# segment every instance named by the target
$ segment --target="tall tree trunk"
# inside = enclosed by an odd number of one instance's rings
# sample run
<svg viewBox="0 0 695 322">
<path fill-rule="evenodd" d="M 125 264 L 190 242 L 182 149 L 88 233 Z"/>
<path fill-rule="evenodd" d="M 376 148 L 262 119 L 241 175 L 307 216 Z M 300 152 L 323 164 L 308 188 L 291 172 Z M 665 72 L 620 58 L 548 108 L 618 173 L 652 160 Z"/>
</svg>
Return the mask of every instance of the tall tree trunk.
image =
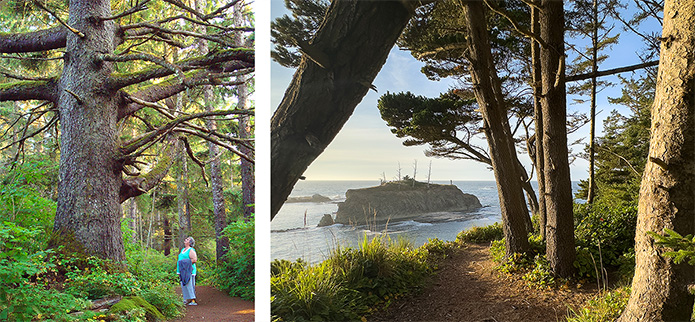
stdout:
<svg viewBox="0 0 695 322">
<path fill-rule="evenodd" d="M 598 70 L 597 63 L 598 59 L 597 55 L 598 51 L 598 4 L 597 0 L 593 0 L 593 4 L 592 21 L 593 25 L 592 36 L 592 74 L 594 75 L 591 79 L 591 96 L 590 119 L 590 131 L 589 154 L 589 183 L 587 197 L 587 203 L 592 204 L 594 199 L 596 187 L 595 186 L 595 132 L 596 108 L 597 75 L 596 77 L 595 74 Z"/>
<path fill-rule="evenodd" d="M 165 213 L 162 217 L 163 233 L 163 252 L 165 256 L 169 255 L 171 251 L 172 245 L 173 234 L 172 234 L 170 222 L 168 217 Z"/>
<path fill-rule="evenodd" d="M 216 257 L 219 262 L 229 249 L 229 241 L 222 233 L 223 229 L 227 227 L 226 210 L 224 197 L 223 193 L 224 189 L 224 182 L 223 182 L 219 149 L 216 144 L 209 142 L 209 148 L 208 153 L 210 161 L 210 183 L 212 192 L 213 212 L 216 236 Z M 204 103 L 207 111 L 214 111 L 212 86 L 207 85 L 202 87 Z M 200 54 L 204 55 L 208 54 L 208 47 L 207 40 L 200 39 L 198 44 Z M 217 131 L 217 124 L 212 118 L 208 118 L 205 123 L 210 131 Z M 195 0 L 196 9 L 200 12 L 204 12 L 205 5 L 202 0 Z"/>
<path fill-rule="evenodd" d="M 117 142 L 117 96 L 110 92 L 106 83 L 113 69 L 113 63 L 96 63 L 98 54 L 113 53 L 115 44 L 115 27 L 112 20 L 94 23 L 93 17 L 111 17 L 111 2 L 106 0 L 74 0 L 70 2 L 68 24 L 88 36 L 81 38 L 73 33 L 67 33 L 65 65 L 59 81 L 58 108 L 60 116 L 61 136 L 58 199 L 54 230 L 64 242 L 73 238 L 84 246 L 87 253 L 120 262 L 125 259 L 120 222 L 122 214 L 119 199 L 119 189 L 121 185 L 121 165 L 115 161 L 118 155 Z"/>
<path fill-rule="evenodd" d="M 243 214 L 245 218 L 249 218 L 255 211 L 255 185 L 254 164 L 242 158 L 240 167 L 242 186 Z M 239 137 L 244 139 L 253 137 L 249 120 L 249 116 L 244 115 L 239 118 Z M 247 109 L 248 91 L 247 85 L 245 83 L 237 86 L 238 105 L 237 109 Z M 241 27 L 245 25 L 244 21 L 243 12 L 244 2 L 239 2 L 234 7 L 234 18 L 236 27 Z M 249 156 L 254 156 L 254 150 L 240 144 L 239 151 Z M 244 44 L 243 32 L 237 32 L 235 35 L 235 43 L 241 46 Z M 238 79 L 245 82 L 247 77 L 239 75 Z"/>
<path fill-rule="evenodd" d="M 500 82 L 497 76 L 488 38 L 488 34 L 483 1 L 466 1 L 464 9 L 464 13 L 468 30 L 468 46 L 471 77 L 475 94 L 484 122 L 484 129 L 490 150 L 490 157 L 496 180 L 501 210 L 507 257 L 517 253 L 524 253 L 530 250 L 525 220 L 528 216 L 528 212 L 520 183 L 521 176 L 518 172 L 516 154 L 506 113 Z"/>
<path fill-rule="evenodd" d="M 425 2 L 405 1 L 372 1 L 338 0 L 332 2 L 318 31 L 310 43 L 300 45 L 305 54 L 296 73 L 271 121 L 271 219 L 275 216 L 296 183 L 310 164 L 321 154 L 337 134 L 372 85 L 374 79 L 386 60 L 389 53 L 417 6 Z"/>
<path fill-rule="evenodd" d="M 185 147 L 181 146 L 179 153 L 179 172 L 176 179 L 177 191 L 177 211 L 179 227 L 177 245 L 183 248 L 183 241 L 189 236 L 190 228 L 190 220 L 188 198 L 188 168 Z"/>
<path fill-rule="evenodd" d="M 619 321 L 688 321 L 691 317 L 694 299 L 686 288 L 695 282 L 695 267 L 685 264 L 677 265 L 662 255 L 668 250 L 656 244 L 647 232 L 663 233 L 664 227 L 684 235 L 695 234 L 695 91 L 695 2 L 688 0 L 668 0 L 665 4 L 659 69 L 653 108 L 649 156 L 642 179 L 635 242 L 636 267 L 630 299 Z"/>
<path fill-rule="evenodd" d="M 534 153 L 533 154 L 534 164 L 536 168 L 538 187 L 538 215 L 539 233 L 544 241 L 546 237 L 546 225 L 547 221 L 545 197 L 545 171 L 543 147 L 544 132 L 543 129 L 543 117 L 540 100 L 542 92 L 540 56 L 540 45 L 536 40 L 532 40 L 531 50 L 532 60 L 532 75 L 534 103 L 535 127 Z M 536 37 L 540 37 L 539 28 L 539 10 L 535 6 L 531 6 L 531 31 Z"/>
<path fill-rule="evenodd" d="M 546 230 L 546 238 L 547 242 L 546 255 L 555 274 L 562 277 L 570 277 L 574 272 L 573 264 L 575 257 L 575 251 L 572 194 L 568 159 L 566 122 L 566 102 L 564 56 L 564 14 L 562 1 L 548 0 L 543 0 L 541 4 L 540 17 L 540 35 L 548 47 L 542 46 L 540 52 L 542 76 L 542 90 L 541 103 L 543 123 L 543 149 L 537 152 L 544 154 L 545 201 L 547 217 Z"/>
<path fill-rule="evenodd" d="M 137 203 L 135 198 L 131 198 L 128 204 L 129 204 L 129 225 L 130 229 L 134 232 L 131 238 L 131 243 L 135 243 L 139 240 L 137 240 L 138 235 L 137 230 L 138 232 L 138 222 Z"/>
</svg>

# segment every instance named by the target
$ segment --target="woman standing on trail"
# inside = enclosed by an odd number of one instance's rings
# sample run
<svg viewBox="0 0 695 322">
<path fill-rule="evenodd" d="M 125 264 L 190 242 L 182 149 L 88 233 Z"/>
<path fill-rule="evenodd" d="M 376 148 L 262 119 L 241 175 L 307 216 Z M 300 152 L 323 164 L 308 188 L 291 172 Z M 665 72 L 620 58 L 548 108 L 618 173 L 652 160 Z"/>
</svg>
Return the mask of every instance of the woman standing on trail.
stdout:
<svg viewBox="0 0 695 322">
<path fill-rule="evenodd" d="M 177 270 L 182 288 L 184 304 L 193 305 L 197 305 L 196 301 L 195 288 L 196 267 L 197 255 L 194 248 L 195 240 L 191 237 L 187 237 L 184 241 L 184 247 L 181 251 L 178 257 Z"/>
</svg>

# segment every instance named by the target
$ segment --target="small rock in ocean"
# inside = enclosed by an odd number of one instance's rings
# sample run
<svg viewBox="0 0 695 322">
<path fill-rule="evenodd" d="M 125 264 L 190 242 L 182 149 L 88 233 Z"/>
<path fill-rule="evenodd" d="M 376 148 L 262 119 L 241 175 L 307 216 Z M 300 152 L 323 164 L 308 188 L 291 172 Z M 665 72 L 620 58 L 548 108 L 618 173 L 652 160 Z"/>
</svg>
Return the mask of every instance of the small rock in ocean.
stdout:
<svg viewBox="0 0 695 322">
<path fill-rule="evenodd" d="M 318 226 L 319 227 L 329 226 L 334 224 L 334 221 L 331 215 L 329 214 L 324 214 L 319 223 Z"/>
<path fill-rule="evenodd" d="M 311 196 L 295 197 L 291 197 L 287 199 L 286 203 L 291 203 L 310 202 L 318 203 L 325 202 L 329 202 L 332 200 L 328 197 L 326 197 L 319 194 L 315 194 Z"/>
</svg>

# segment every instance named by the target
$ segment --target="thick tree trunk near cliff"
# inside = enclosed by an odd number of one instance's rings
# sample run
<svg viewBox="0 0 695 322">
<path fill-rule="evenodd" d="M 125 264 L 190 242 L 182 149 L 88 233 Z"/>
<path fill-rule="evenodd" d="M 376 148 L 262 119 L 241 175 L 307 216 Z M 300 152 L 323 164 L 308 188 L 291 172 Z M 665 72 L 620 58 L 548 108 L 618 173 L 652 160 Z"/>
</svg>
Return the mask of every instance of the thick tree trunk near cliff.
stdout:
<svg viewBox="0 0 695 322">
<path fill-rule="evenodd" d="M 106 0 L 92 1 L 70 1 L 69 24 L 88 36 L 81 38 L 73 33 L 67 34 L 65 67 L 60 78 L 57 104 L 60 115 L 61 137 L 58 197 L 58 203 L 55 220 L 54 231 L 64 239 L 73 237 L 83 244 L 88 253 L 120 262 L 125 259 L 120 222 L 122 214 L 119 199 L 119 188 L 121 184 L 121 165 L 117 163 L 117 95 L 107 90 L 107 82 L 112 71 L 113 63 L 103 62 L 97 63 L 98 54 L 113 53 L 115 44 L 115 27 L 112 21 L 92 22 L 93 17 L 111 17 L 111 2 Z"/>
<path fill-rule="evenodd" d="M 305 55 L 271 121 L 271 219 L 275 216 L 300 177 L 307 168 L 325 149 L 337 134 L 370 88 L 372 82 L 385 62 L 389 52 L 395 43 L 419 2 L 395 1 L 376 1 L 336 0 L 331 3 L 323 22 L 310 44 L 300 44 Z"/>
<path fill-rule="evenodd" d="M 687 290 L 687 286 L 695 281 L 695 268 L 686 264 L 675 265 L 671 259 L 664 259 L 663 254 L 667 249 L 657 245 L 647 232 L 662 234 L 665 227 L 684 235 L 695 234 L 695 33 L 695 3 L 688 0 L 675 0 L 665 2 L 663 29 L 659 69 L 653 108 L 649 156 L 642 179 L 635 241 L 636 267 L 630 299 L 619 321 L 686 321 L 690 319 L 693 307 L 694 298 Z"/>
<path fill-rule="evenodd" d="M 574 237 L 573 206 L 567 145 L 566 116 L 566 102 L 564 56 L 564 10 L 562 1 L 545 0 L 541 2 L 540 19 L 540 36 L 548 46 L 542 46 L 540 52 L 540 59 L 542 74 L 542 90 L 541 103 L 543 127 L 543 149 L 537 152 L 543 154 L 545 201 L 547 218 L 546 227 L 546 238 L 547 242 L 546 255 L 555 274 L 562 277 L 568 277 L 574 274 L 575 245 Z"/>
<path fill-rule="evenodd" d="M 493 170 L 496 180 L 501 210 L 507 257 L 516 253 L 524 253 L 530 250 L 526 226 L 526 220 L 528 213 L 521 185 L 521 176 L 518 171 L 516 153 L 507 117 L 499 79 L 497 77 L 489 42 L 483 2 L 477 1 L 465 2 L 464 13 L 468 30 L 468 59 L 470 63 L 471 77 L 475 94 L 484 122 L 484 130 L 487 138 Z"/>
</svg>

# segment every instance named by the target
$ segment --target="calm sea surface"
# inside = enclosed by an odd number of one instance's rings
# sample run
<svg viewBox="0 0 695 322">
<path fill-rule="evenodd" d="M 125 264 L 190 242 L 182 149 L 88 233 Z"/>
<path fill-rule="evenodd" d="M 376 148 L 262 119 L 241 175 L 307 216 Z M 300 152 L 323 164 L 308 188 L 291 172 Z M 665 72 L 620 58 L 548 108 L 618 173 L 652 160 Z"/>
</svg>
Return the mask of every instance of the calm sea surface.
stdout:
<svg viewBox="0 0 695 322">
<path fill-rule="evenodd" d="M 321 203 L 285 203 L 271 223 L 271 258 L 293 260 L 301 258 L 310 263 L 317 263 L 323 261 L 337 245 L 354 247 L 366 236 L 374 236 L 386 233 L 392 238 L 407 238 L 416 246 L 423 245 L 430 237 L 448 241 L 454 240 L 459 232 L 475 226 L 485 226 L 501 220 L 499 203 L 495 181 L 457 181 L 453 182 L 461 191 L 475 195 L 480 201 L 483 207 L 475 211 L 462 213 L 448 213 L 449 220 L 429 223 L 412 220 L 382 225 L 375 227 L 342 225 L 338 224 L 327 227 L 316 227 L 323 214 L 335 214 L 338 208 L 337 203 L 345 200 L 345 192 L 349 189 L 363 188 L 380 185 L 378 181 L 299 181 L 289 197 L 309 196 L 318 194 L 331 198 L 333 202 Z M 435 182 L 449 185 L 449 181 Z M 577 187 L 577 183 L 573 182 L 574 191 Z"/>
</svg>

